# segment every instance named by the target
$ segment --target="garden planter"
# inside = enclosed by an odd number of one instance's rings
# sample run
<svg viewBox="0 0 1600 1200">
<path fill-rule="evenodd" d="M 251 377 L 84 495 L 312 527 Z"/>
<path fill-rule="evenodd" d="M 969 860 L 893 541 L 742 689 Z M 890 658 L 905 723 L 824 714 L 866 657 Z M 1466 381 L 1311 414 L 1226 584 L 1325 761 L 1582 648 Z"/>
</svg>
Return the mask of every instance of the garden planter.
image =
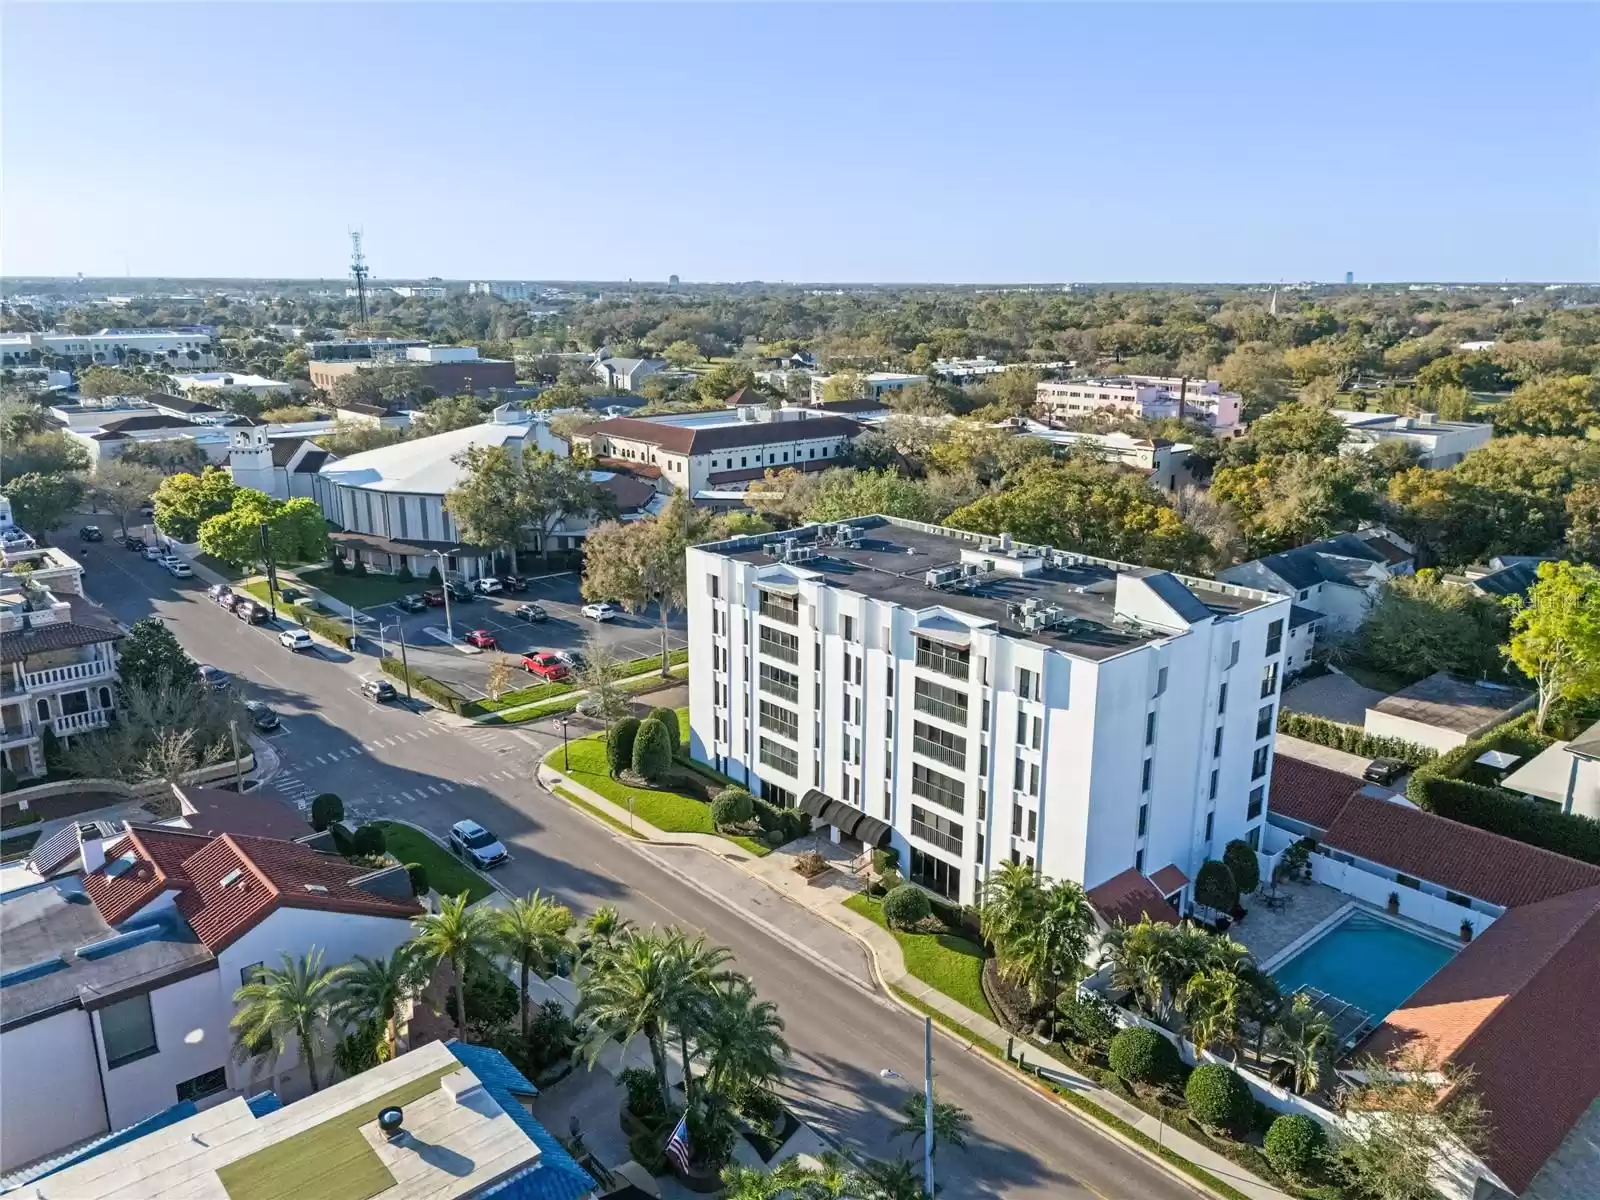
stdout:
<svg viewBox="0 0 1600 1200">
<path fill-rule="evenodd" d="M 829 869 L 808 877 L 803 878 L 807 887 L 826 886 L 831 882 L 831 878 L 833 871 Z"/>
</svg>

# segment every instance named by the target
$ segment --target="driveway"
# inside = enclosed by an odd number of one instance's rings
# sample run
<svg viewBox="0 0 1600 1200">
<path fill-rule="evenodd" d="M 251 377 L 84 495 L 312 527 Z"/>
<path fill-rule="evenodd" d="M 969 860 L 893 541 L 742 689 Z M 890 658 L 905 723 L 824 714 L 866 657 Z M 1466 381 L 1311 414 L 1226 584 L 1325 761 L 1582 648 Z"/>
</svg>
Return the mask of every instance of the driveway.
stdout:
<svg viewBox="0 0 1600 1200">
<path fill-rule="evenodd" d="M 1317 678 L 1297 683 L 1283 693 L 1282 706 L 1289 711 L 1321 717 L 1348 725 L 1363 726 L 1366 709 L 1386 698 L 1386 693 L 1362 686 L 1353 679 L 1341 674 L 1332 673 Z"/>
</svg>

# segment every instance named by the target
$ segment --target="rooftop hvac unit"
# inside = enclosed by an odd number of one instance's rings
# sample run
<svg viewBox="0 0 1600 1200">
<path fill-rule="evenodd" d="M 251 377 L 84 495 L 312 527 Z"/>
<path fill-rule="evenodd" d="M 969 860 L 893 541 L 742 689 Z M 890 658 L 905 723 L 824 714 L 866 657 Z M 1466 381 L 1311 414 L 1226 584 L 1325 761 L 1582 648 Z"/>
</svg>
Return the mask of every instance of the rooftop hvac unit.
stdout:
<svg viewBox="0 0 1600 1200">
<path fill-rule="evenodd" d="M 957 567 L 944 567 L 931 569 L 925 574 L 925 584 L 931 588 L 943 588 L 961 577 L 961 570 Z"/>
<path fill-rule="evenodd" d="M 816 551 L 814 547 L 808 545 L 794 547 L 787 553 L 786 562 L 801 562 L 808 561 L 816 557 Z"/>
</svg>

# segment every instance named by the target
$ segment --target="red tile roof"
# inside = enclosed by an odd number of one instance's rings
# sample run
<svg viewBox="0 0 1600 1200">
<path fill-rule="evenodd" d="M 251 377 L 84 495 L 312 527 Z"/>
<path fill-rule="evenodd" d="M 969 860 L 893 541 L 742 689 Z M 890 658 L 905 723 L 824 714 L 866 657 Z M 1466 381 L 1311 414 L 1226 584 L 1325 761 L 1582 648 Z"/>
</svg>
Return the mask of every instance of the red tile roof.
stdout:
<svg viewBox="0 0 1600 1200">
<path fill-rule="evenodd" d="M 1375 798 L 1358 791 L 1348 799 L 1321 839 L 1324 845 L 1502 907 L 1531 904 L 1584 888 L 1600 886 L 1600 868 L 1399 803 Z"/>
<path fill-rule="evenodd" d="M 1189 883 L 1189 879 L 1185 873 L 1174 864 L 1169 864 L 1156 872 L 1150 879 L 1151 883 L 1164 897 L 1174 894 Z"/>
<path fill-rule="evenodd" d="M 188 826 L 195 832 L 211 836 L 229 833 L 290 840 L 309 835 L 312 831 L 309 824 L 288 799 L 266 788 L 245 794 L 218 789 L 184 785 L 179 790 Z"/>
<path fill-rule="evenodd" d="M 1152 882 L 1132 867 L 1087 892 L 1088 897 L 1094 907 L 1108 923 L 1122 922 L 1129 925 L 1137 924 L 1144 917 L 1159 923 L 1178 924 L 1177 914 Z"/>
<path fill-rule="evenodd" d="M 115 926 L 126 920 L 168 890 L 180 890 L 189 884 L 183 864 L 189 856 L 209 843 L 209 837 L 191 832 L 161 827 L 130 826 L 125 836 L 106 845 L 106 863 L 84 876 L 83 887 L 108 925 Z"/>
<path fill-rule="evenodd" d="M 1473 1085 L 1489 1112 L 1493 1130 L 1485 1160 L 1515 1193 L 1522 1193 L 1600 1092 L 1600 887 L 1591 887 L 1508 911 L 1426 983 L 1364 1042 L 1364 1051 L 1392 1056 L 1420 1039 L 1445 1060 L 1474 1071 Z"/>
<path fill-rule="evenodd" d="M 423 911 L 416 903 L 392 900 L 353 886 L 349 881 L 366 871 L 337 856 L 321 854 L 299 843 L 229 834 L 218 837 L 184 863 L 192 885 L 179 896 L 178 909 L 208 948 L 219 953 L 280 906 L 409 919 Z"/>
<path fill-rule="evenodd" d="M 1321 830 L 1329 827 L 1355 791 L 1363 786 L 1363 781 L 1352 776 L 1280 753 L 1274 759 L 1269 799 L 1270 812 Z"/>
</svg>

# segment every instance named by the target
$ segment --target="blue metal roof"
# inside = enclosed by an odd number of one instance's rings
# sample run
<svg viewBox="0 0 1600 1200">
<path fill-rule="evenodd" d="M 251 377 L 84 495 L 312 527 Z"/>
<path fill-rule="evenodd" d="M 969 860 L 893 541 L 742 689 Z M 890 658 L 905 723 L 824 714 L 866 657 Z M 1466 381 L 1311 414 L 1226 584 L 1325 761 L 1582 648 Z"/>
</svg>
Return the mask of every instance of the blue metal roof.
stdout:
<svg viewBox="0 0 1600 1200">
<path fill-rule="evenodd" d="M 34 1183 L 67 1168 L 133 1141 L 147 1134 L 167 1127 L 195 1115 L 198 1110 L 192 1101 L 183 1101 L 138 1123 L 108 1134 L 53 1158 L 41 1161 L 28 1168 L 0 1178 L 0 1195 Z"/>
<path fill-rule="evenodd" d="M 539 1094 L 537 1088 L 520 1073 L 502 1053 L 489 1047 L 466 1044 L 453 1039 L 445 1044 L 455 1057 L 476 1076 L 486 1091 L 540 1150 L 540 1158 L 532 1168 L 480 1193 L 483 1197 L 494 1196 L 502 1200 L 579 1200 L 594 1194 L 597 1184 L 577 1163 L 555 1137 L 523 1107 L 520 1097 L 534 1098 Z"/>
<path fill-rule="evenodd" d="M 257 1120 L 282 1108 L 284 1104 L 274 1091 L 267 1090 L 247 1099 L 246 1104 L 252 1114 Z"/>
</svg>

